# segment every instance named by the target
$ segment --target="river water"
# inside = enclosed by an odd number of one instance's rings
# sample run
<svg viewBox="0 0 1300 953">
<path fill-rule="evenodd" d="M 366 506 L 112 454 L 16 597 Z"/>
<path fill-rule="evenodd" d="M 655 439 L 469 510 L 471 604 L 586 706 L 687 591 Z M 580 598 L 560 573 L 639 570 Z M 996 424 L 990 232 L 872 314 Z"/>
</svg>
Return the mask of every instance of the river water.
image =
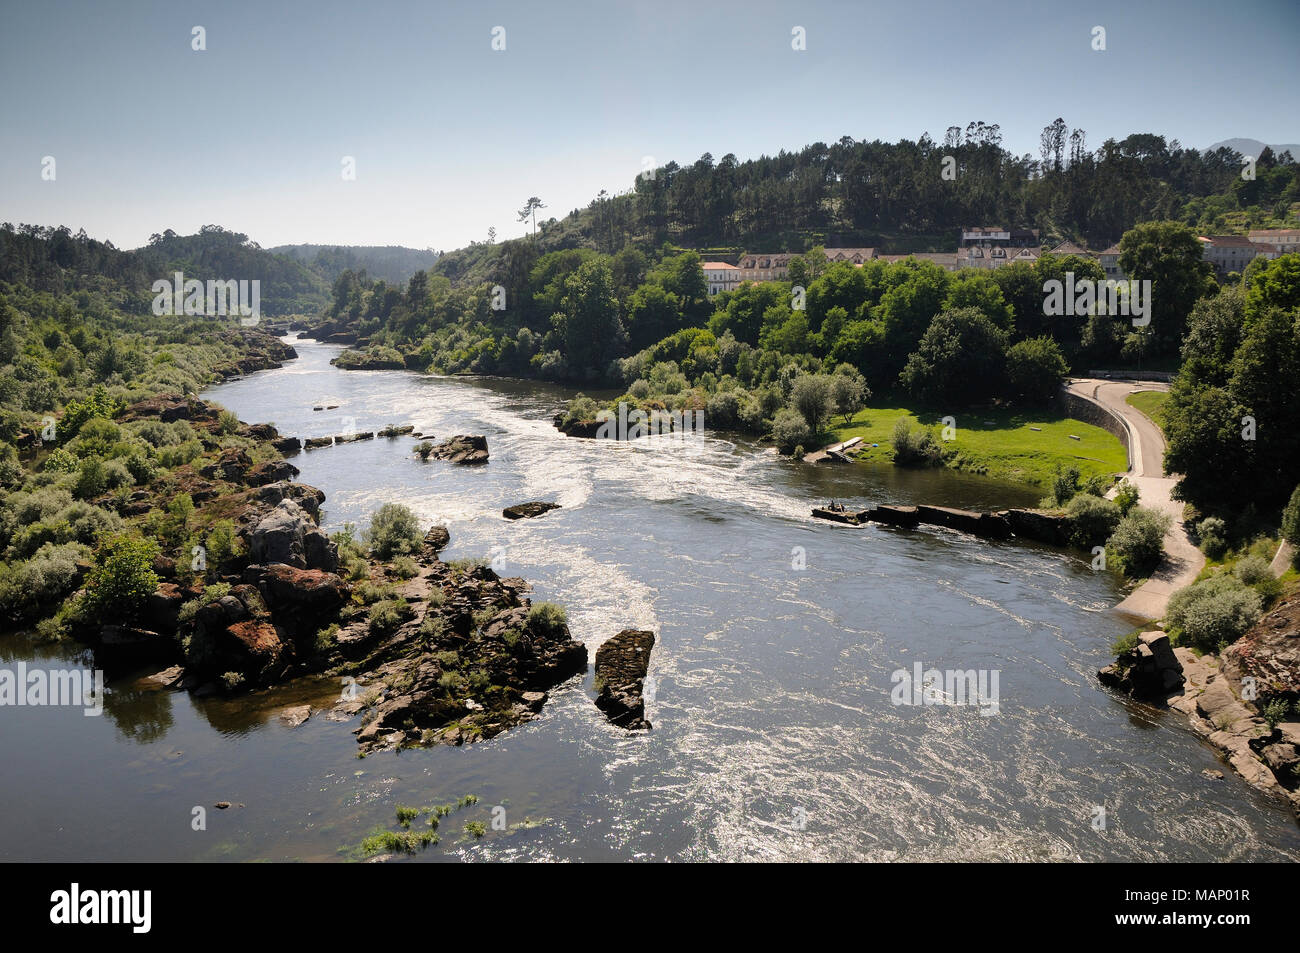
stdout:
<svg viewBox="0 0 1300 953">
<path fill-rule="evenodd" d="M 1123 596 L 1117 581 L 1074 554 L 1022 542 L 985 541 L 941 529 L 848 528 L 809 519 L 814 503 L 928 502 L 977 507 L 1034 504 L 1039 492 L 945 471 L 920 473 L 859 466 L 815 469 L 780 459 L 759 445 L 713 435 L 618 444 L 564 438 L 549 421 L 568 392 L 538 383 L 337 370 L 327 363 L 339 348 L 298 340 L 299 360 L 207 391 L 241 418 L 305 437 L 408 422 L 439 440 L 457 433 L 486 433 L 492 462 L 472 469 L 413 459 L 410 438 L 361 442 L 300 454 L 301 479 L 327 492 L 322 522 L 333 531 L 394 500 L 451 529 L 447 558 L 481 555 L 534 583 L 534 597 L 566 605 L 572 631 L 591 650 L 625 626 L 654 629 L 652 732 L 628 733 L 608 725 L 594 705 L 590 671 L 555 690 L 540 719 L 486 743 L 357 757 L 352 724 L 317 717 L 290 729 L 275 714 L 287 704 L 329 705 L 341 689 L 335 680 L 310 681 L 231 701 L 139 690 L 128 676 L 111 679 L 104 717 L 85 717 L 76 709 L 5 708 L 0 743 L 0 858 L 63 860 L 342 860 L 375 827 L 392 828 L 395 805 L 436 805 L 473 793 L 480 801 L 443 821 L 441 841 L 412 860 L 1296 860 L 1300 838 L 1289 808 L 1247 787 L 1175 716 L 1132 705 L 1101 690 L 1094 675 L 1128 625 L 1110 609 Z M 892 674 L 915 666 L 997 673 L 998 707 L 894 705 Z M 5 664 L 89 665 L 90 657 L 9 635 L 0 640 Z M 507 523 L 502 507 L 538 498 L 563 505 L 540 519 Z M 460 833 L 465 820 L 491 822 L 497 806 L 506 827 L 474 841 Z M 195 807 L 206 808 L 206 829 L 194 830 Z M 1224 780 L 1206 780 L 1204 768 L 1224 768 Z"/>
</svg>

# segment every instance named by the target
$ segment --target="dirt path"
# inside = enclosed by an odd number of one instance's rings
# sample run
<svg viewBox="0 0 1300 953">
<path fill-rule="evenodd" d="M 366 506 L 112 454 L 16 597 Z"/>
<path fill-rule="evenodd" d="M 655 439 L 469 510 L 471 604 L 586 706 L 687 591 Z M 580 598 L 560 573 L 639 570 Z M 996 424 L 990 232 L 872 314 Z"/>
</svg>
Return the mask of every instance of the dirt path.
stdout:
<svg viewBox="0 0 1300 953">
<path fill-rule="evenodd" d="M 1172 592 L 1191 584 L 1205 564 L 1205 557 L 1191 542 L 1182 526 L 1183 503 L 1173 500 L 1171 493 L 1178 480 L 1163 473 L 1163 457 L 1166 444 L 1161 430 L 1150 418 L 1126 402 L 1125 398 L 1133 392 L 1143 390 L 1167 390 L 1169 386 L 1157 383 L 1083 379 L 1072 381 L 1069 386 L 1071 391 L 1099 403 L 1118 414 L 1127 422 L 1132 437 L 1131 456 L 1133 466 L 1128 479 L 1139 488 L 1141 505 L 1168 513 L 1174 520 L 1165 538 L 1165 557 L 1152 577 L 1117 606 L 1119 611 L 1143 620 L 1162 618 Z"/>
</svg>

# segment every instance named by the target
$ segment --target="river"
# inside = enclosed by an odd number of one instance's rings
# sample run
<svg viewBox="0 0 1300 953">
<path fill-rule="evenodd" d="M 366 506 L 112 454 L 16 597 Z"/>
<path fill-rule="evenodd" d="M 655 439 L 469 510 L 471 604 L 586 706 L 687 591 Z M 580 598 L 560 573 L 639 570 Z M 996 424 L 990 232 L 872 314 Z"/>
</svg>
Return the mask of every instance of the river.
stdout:
<svg viewBox="0 0 1300 953">
<path fill-rule="evenodd" d="M 1034 504 L 1040 492 L 946 471 L 912 472 L 857 466 L 812 469 L 733 437 L 656 438 L 625 444 L 564 438 L 549 421 L 569 392 L 549 385 L 494 379 L 439 378 L 398 371 L 342 372 L 327 363 L 339 348 L 298 340 L 299 360 L 206 391 L 247 422 L 274 422 L 283 433 L 307 437 L 409 422 L 438 440 L 457 433 L 486 434 L 492 462 L 476 469 L 414 459 L 409 438 L 360 442 L 299 454 L 300 480 L 326 491 L 321 521 L 331 530 L 360 523 L 383 502 L 399 501 L 452 531 L 445 557 L 482 556 L 534 583 L 534 597 L 566 605 L 572 631 L 591 650 L 624 627 L 653 628 L 651 732 L 627 733 L 609 725 L 594 705 L 590 671 L 555 690 L 540 719 L 485 743 L 357 757 L 353 727 L 319 715 L 292 729 L 274 715 L 288 703 L 327 704 L 340 693 L 337 681 L 314 680 L 228 701 L 136 689 L 127 676 L 110 682 L 105 715 L 90 719 L 75 709 L 6 709 L 1 745 L 0 857 L 7 860 L 342 860 L 376 826 L 392 829 L 395 806 L 440 804 L 473 793 L 480 801 L 443 821 L 442 841 L 412 860 L 1300 860 L 1300 835 L 1289 808 L 1246 785 L 1174 715 L 1127 703 L 1100 689 L 1095 674 L 1128 626 L 1111 609 L 1123 594 L 1116 580 L 1075 554 L 1022 542 L 981 540 L 941 529 L 848 528 L 809 519 L 814 503 L 928 502 L 977 507 Z M 998 707 L 893 705 L 891 674 L 919 663 L 928 668 L 997 672 Z M 0 640 L 5 663 L 88 665 L 90 657 L 9 635 Z M 538 498 L 563 505 L 540 519 L 506 522 L 502 507 Z M 459 834 L 465 820 L 491 821 L 496 805 L 507 826 L 477 840 Z M 194 830 L 194 807 L 206 808 L 206 830 Z"/>
</svg>

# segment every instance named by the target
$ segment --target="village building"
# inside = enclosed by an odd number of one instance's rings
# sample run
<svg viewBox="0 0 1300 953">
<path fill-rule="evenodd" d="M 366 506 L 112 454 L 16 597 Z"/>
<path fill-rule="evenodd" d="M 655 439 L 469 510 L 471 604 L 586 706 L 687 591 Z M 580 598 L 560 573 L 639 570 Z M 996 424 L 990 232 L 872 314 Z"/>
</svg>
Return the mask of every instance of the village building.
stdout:
<svg viewBox="0 0 1300 953">
<path fill-rule="evenodd" d="M 739 286 L 741 269 L 735 265 L 722 262 L 710 262 L 702 262 L 702 266 L 708 289 L 707 294 L 712 296 L 724 291 L 735 291 Z"/>
<path fill-rule="evenodd" d="M 1281 254 L 1300 252 L 1300 229 L 1268 229 L 1264 230 L 1250 230 L 1247 235 L 1250 241 L 1257 244 L 1274 246 L 1275 250 Z"/>
<path fill-rule="evenodd" d="M 1232 272 L 1241 273 L 1256 256 L 1262 253 L 1260 246 L 1244 236 L 1226 235 L 1217 236 L 1198 236 L 1202 246 L 1204 260 L 1210 263 L 1221 278 Z"/>
</svg>

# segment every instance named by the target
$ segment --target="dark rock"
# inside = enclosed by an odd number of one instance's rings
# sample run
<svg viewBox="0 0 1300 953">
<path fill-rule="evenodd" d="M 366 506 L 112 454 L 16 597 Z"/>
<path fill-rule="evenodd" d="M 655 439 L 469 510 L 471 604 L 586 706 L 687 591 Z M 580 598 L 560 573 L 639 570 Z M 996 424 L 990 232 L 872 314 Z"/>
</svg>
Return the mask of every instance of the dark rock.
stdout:
<svg viewBox="0 0 1300 953">
<path fill-rule="evenodd" d="M 919 505 L 915 509 L 919 522 L 949 528 L 987 538 L 1008 538 L 1011 534 L 1011 527 L 1006 518 L 998 514 L 983 513 L 947 507 Z"/>
<path fill-rule="evenodd" d="M 449 531 L 445 526 L 435 525 L 429 529 L 424 538 L 424 557 L 430 561 L 437 558 L 437 554 L 450 543 Z"/>
<path fill-rule="evenodd" d="M 1241 678 L 1248 676 L 1256 678 L 1256 690 L 1260 696 L 1279 696 L 1293 704 L 1300 699 L 1300 594 L 1293 594 L 1282 598 L 1275 607 L 1261 618 L 1236 641 L 1227 647 L 1221 655 L 1223 674 L 1240 695 Z"/>
<path fill-rule="evenodd" d="M 289 462 L 282 460 L 265 462 L 255 466 L 245 475 L 244 482 L 250 486 L 260 486 L 283 481 L 291 481 L 299 475 L 300 470 Z"/>
<path fill-rule="evenodd" d="M 336 444 L 342 444 L 374 439 L 375 434 L 372 432 L 360 432 L 356 433 L 343 435 L 336 435 L 334 439 Z"/>
<path fill-rule="evenodd" d="M 1136 646 L 1119 656 L 1115 663 L 1100 670 L 1098 676 L 1102 684 L 1139 699 L 1153 701 L 1164 700 L 1180 689 L 1184 681 L 1181 666 L 1174 653 L 1167 634 L 1161 631 L 1142 632 Z"/>
<path fill-rule="evenodd" d="M 488 459 L 488 451 L 486 439 L 483 435 L 457 435 L 435 446 L 430 452 L 429 457 L 459 464 L 473 464 L 486 463 Z"/>
<path fill-rule="evenodd" d="M 222 452 L 216 460 L 200 469 L 200 474 L 210 479 L 223 479 L 235 482 L 241 482 L 253 465 L 250 457 L 244 450 L 237 448 L 231 448 Z"/>
<path fill-rule="evenodd" d="M 560 504 L 556 503 L 536 501 L 514 505 L 503 509 L 503 516 L 508 519 L 513 520 L 538 517 L 552 510 L 560 508 Z"/>
<path fill-rule="evenodd" d="M 147 599 L 143 615 L 148 625 L 159 631 L 174 631 L 177 626 L 180 609 L 187 596 L 177 584 L 163 581 Z"/>
<path fill-rule="evenodd" d="M 613 724 L 628 729 L 650 728 L 651 724 L 644 718 L 643 686 L 655 640 L 654 634 L 648 631 L 627 629 L 622 631 L 601 645 L 595 654 L 595 678 L 599 695 L 595 702 Z"/>
<path fill-rule="evenodd" d="M 303 446 L 305 450 L 311 450 L 325 447 L 333 445 L 334 439 L 331 435 L 330 437 L 326 437 L 310 438 L 306 439 Z"/>
<path fill-rule="evenodd" d="M 338 575 L 320 570 L 301 569 L 285 564 L 273 564 L 262 566 L 254 565 L 246 568 L 243 577 L 245 582 L 256 586 L 272 611 L 278 613 L 283 610 L 287 616 L 297 611 L 318 615 L 335 612 L 345 604 L 348 598 L 348 587 Z"/>
<path fill-rule="evenodd" d="M 337 570 L 337 545 L 321 531 L 307 511 L 290 499 L 284 499 L 249 533 L 250 559 L 256 563 L 282 563 L 302 569 L 320 569 L 330 573 Z"/>
<path fill-rule="evenodd" d="M 273 441 L 272 446 L 279 452 L 283 454 L 287 454 L 299 451 L 302 447 L 302 443 L 298 437 L 285 437 Z"/>
</svg>

